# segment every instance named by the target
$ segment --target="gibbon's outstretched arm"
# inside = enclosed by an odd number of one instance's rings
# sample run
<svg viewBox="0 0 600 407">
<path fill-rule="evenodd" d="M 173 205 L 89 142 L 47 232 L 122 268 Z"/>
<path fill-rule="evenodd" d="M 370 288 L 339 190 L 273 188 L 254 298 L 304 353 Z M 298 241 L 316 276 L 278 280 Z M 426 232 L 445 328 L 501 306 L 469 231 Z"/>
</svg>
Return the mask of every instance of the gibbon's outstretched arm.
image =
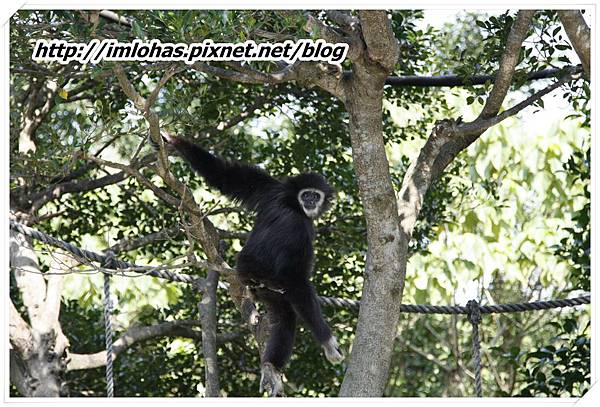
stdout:
<svg viewBox="0 0 600 407">
<path fill-rule="evenodd" d="M 238 162 L 226 161 L 210 153 L 201 147 L 182 138 L 162 132 L 163 139 L 177 150 L 206 181 L 211 186 L 216 188 L 224 194 L 240 202 L 251 209 L 256 209 L 260 202 L 268 197 L 270 191 L 281 183 L 258 167 Z"/>
</svg>

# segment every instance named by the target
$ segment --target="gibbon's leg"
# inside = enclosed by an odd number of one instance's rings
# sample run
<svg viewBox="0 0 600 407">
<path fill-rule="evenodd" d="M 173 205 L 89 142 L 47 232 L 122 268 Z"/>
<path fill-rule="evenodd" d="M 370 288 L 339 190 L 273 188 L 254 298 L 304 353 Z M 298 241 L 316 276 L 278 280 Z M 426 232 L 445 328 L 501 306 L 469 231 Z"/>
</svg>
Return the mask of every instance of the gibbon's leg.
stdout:
<svg viewBox="0 0 600 407">
<path fill-rule="evenodd" d="M 297 314 L 301 317 L 313 334 L 316 339 L 324 349 L 326 358 L 332 363 L 340 363 L 344 358 L 336 339 L 332 334 L 327 322 L 323 318 L 315 289 L 310 282 L 306 283 L 288 290 L 285 294 Z"/>
<path fill-rule="evenodd" d="M 315 289 L 309 282 L 301 286 L 297 286 L 286 291 L 285 295 L 292 305 L 297 314 L 301 317 L 311 331 L 318 342 L 323 343 L 327 341 L 332 335 L 331 331 L 327 323 L 322 316 Z"/>
<path fill-rule="evenodd" d="M 262 356 L 260 387 L 259 391 L 267 390 L 270 397 L 284 396 L 282 376 L 281 371 L 289 359 L 292 353 L 295 334 L 296 322 L 296 315 L 290 304 L 285 300 L 282 294 L 276 293 L 266 289 L 256 289 L 254 292 L 254 297 L 266 306 L 269 324 L 270 335 L 267 342 L 266 348 Z"/>
<path fill-rule="evenodd" d="M 283 295 L 276 293 L 261 293 L 260 297 L 266 307 L 270 325 L 270 335 L 263 357 L 263 363 L 271 363 L 276 369 L 281 370 L 288 361 L 292 353 L 295 335 L 296 325 L 296 315 L 290 304 L 284 299 Z"/>
</svg>

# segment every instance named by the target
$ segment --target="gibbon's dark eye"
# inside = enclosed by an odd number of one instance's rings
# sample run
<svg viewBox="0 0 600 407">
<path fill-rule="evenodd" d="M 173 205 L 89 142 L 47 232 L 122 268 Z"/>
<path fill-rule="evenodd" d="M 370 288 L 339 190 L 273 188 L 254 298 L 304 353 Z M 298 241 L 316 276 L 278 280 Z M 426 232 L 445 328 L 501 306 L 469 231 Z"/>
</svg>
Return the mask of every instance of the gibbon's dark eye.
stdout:
<svg viewBox="0 0 600 407">
<path fill-rule="evenodd" d="M 320 200 L 321 199 L 320 195 L 316 192 L 312 191 L 306 191 L 302 193 L 301 198 L 304 204 L 304 205 L 307 209 L 311 209 L 315 208 L 317 204 Z"/>
</svg>

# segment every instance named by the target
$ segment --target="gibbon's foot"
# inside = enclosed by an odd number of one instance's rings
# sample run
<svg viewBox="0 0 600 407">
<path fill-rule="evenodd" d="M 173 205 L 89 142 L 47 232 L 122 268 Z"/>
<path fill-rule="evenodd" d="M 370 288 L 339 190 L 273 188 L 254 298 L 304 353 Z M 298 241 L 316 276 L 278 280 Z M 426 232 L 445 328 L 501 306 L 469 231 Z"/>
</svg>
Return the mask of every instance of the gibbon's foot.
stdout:
<svg viewBox="0 0 600 407">
<path fill-rule="evenodd" d="M 262 394 L 266 390 L 269 397 L 285 396 L 283 390 L 283 386 L 282 375 L 270 362 L 266 362 L 262 364 L 261 373 L 261 377 L 259 391 Z"/>
<path fill-rule="evenodd" d="M 333 364 L 339 364 L 344 360 L 344 356 L 338 344 L 335 336 L 332 336 L 329 340 L 322 345 L 323 349 L 324 349 L 325 355 L 328 361 Z"/>
</svg>

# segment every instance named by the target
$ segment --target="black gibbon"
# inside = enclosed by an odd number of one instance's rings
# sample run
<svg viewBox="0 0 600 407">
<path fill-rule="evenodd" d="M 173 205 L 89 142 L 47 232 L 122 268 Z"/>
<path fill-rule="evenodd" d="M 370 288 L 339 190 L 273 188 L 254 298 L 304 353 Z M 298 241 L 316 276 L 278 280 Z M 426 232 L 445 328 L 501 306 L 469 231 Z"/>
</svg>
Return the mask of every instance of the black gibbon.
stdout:
<svg viewBox="0 0 600 407">
<path fill-rule="evenodd" d="M 328 209 L 334 190 L 320 174 L 306 173 L 279 181 L 260 168 L 243 163 L 226 161 L 211 154 L 199 146 L 178 137 L 162 132 L 163 139 L 177 150 L 205 180 L 208 184 L 256 213 L 255 223 L 245 245 L 237 257 L 236 270 L 242 282 L 248 286 L 254 298 L 265 305 L 271 326 L 270 333 L 262 363 L 270 363 L 278 370 L 282 369 L 291 356 L 296 329 L 297 315 L 301 318 L 324 350 L 326 358 L 332 363 L 339 363 L 344 359 L 336 340 L 322 315 L 316 292 L 309 279 L 313 268 L 314 256 L 312 243 L 316 235 L 312 221 Z"/>
</svg>

